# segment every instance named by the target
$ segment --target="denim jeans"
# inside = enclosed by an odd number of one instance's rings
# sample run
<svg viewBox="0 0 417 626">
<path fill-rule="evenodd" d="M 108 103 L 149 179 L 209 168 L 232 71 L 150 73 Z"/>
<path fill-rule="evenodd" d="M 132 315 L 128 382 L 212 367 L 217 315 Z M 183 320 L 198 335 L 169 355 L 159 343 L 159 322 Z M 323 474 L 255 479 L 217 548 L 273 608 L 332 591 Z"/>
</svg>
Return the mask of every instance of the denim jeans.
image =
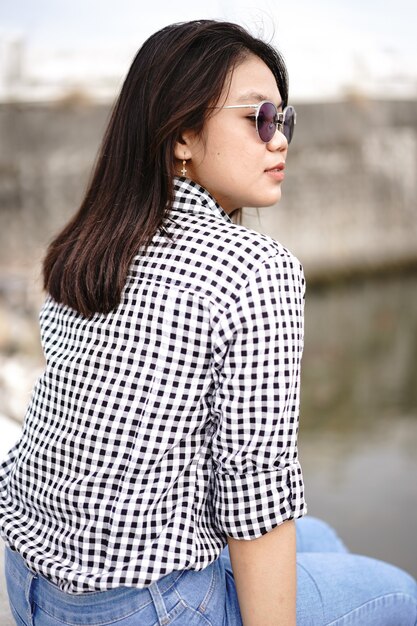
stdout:
<svg viewBox="0 0 417 626">
<path fill-rule="evenodd" d="M 185 570 L 173 572 L 146 588 L 138 589 L 124 587 L 108 591 L 78 595 L 64 593 L 44 578 L 31 573 L 17 553 L 6 548 L 6 580 L 12 612 L 18 626 L 103 626 L 107 625 L 130 626 L 242 626 L 241 616 L 228 551 L 226 547 L 221 556 L 202 571 Z M 377 560 L 349 553 L 333 529 L 320 520 L 308 516 L 296 521 L 297 539 L 297 626 L 415 626 L 417 622 L 417 584 L 413 578 L 398 568 Z"/>
</svg>

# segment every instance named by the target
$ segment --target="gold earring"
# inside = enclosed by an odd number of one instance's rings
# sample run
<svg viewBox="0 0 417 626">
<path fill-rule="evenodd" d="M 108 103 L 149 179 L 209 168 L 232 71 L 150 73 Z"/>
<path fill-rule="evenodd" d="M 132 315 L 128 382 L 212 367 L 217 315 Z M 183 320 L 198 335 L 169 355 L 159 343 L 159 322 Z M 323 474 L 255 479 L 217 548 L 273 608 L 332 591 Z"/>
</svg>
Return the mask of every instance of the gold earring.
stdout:
<svg viewBox="0 0 417 626">
<path fill-rule="evenodd" d="M 181 173 L 183 177 L 185 177 L 187 173 L 187 170 L 185 166 L 186 166 L 186 161 L 187 160 L 183 159 L 182 164 L 183 167 L 182 168 Z"/>
</svg>

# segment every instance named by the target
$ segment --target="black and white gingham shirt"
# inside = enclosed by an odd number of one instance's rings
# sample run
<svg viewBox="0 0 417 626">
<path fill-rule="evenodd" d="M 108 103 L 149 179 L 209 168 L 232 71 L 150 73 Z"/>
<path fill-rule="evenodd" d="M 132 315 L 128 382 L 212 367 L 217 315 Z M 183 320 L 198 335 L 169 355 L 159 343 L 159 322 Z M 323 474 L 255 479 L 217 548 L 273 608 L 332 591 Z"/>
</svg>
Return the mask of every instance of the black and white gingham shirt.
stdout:
<svg viewBox="0 0 417 626">
<path fill-rule="evenodd" d="M 145 254 L 139 252 L 132 263 L 120 305 L 110 315 L 97 314 L 90 320 L 47 297 L 40 316 L 42 341 L 47 367 L 34 388 L 20 440 L 0 467 L 0 530 L 7 544 L 20 552 L 33 572 L 39 572 L 70 594 L 128 586 L 141 588 L 175 570 L 204 568 L 219 556 L 229 536 L 247 540 L 261 536 L 285 520 L 306 514 L 302 475 L 297 456 L 300 363 L 303 341 L 304 277 L 299 261 L 277 241 L 235 223 L 204 189 L 187 179 L 175 178 L 175 202 L 164 226 L 176 237 L 173 243 L 159 230 Z"/>
</svg>

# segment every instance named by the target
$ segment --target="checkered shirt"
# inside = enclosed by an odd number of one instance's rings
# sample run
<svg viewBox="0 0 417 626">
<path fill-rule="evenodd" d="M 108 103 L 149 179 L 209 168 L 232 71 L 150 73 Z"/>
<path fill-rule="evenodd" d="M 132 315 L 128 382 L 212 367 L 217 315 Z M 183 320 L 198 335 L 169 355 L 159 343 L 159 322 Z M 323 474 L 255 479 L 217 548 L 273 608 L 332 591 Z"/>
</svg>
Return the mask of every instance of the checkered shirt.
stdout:
<svg viewBox="0 0 417 626">
<path fill-rule="evenodd" d="M 229 537 L 250 541 L 286 521 L 306 514 L 302 474 L 297 455 L 300 367 L 303 344 L 304 277 L 299 261 L 276 240 L 234 223 L 207 191 L 188 179 L 175 178 L 175 200 L 163 226 L 175 237 L 172 242 L 160 228 L 146 252 L 139 250 L 132 263 L 119 306 L 109 314 L 95 314 L 90 320 L 48 296 L 40 313 L 41 335 L 47 368 L 34 387 L 20 439 L 0 466 L 0 529 L 7 544 L 21 554 L 32 571 L 39 573 L 70 594 L 100 591 L 121 586 L 144 587 L 175 570 L 201 570 L 218 558 Z"/>
</svg>

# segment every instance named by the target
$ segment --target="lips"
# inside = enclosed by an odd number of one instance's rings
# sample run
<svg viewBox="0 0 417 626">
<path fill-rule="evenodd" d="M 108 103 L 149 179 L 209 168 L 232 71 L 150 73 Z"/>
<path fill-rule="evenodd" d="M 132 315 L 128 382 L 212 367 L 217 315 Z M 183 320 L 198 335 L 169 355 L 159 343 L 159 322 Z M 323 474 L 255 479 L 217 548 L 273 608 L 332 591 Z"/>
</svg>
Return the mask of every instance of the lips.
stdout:
<svg viewBox="0 0 417 626">
<path fill-rule="evenodd" d="M 277 171 L 281 171 L 285 169 L 285 162 L 281 162 L 276 165 L 264 171 L 270 172 Z"/>
</svg>

